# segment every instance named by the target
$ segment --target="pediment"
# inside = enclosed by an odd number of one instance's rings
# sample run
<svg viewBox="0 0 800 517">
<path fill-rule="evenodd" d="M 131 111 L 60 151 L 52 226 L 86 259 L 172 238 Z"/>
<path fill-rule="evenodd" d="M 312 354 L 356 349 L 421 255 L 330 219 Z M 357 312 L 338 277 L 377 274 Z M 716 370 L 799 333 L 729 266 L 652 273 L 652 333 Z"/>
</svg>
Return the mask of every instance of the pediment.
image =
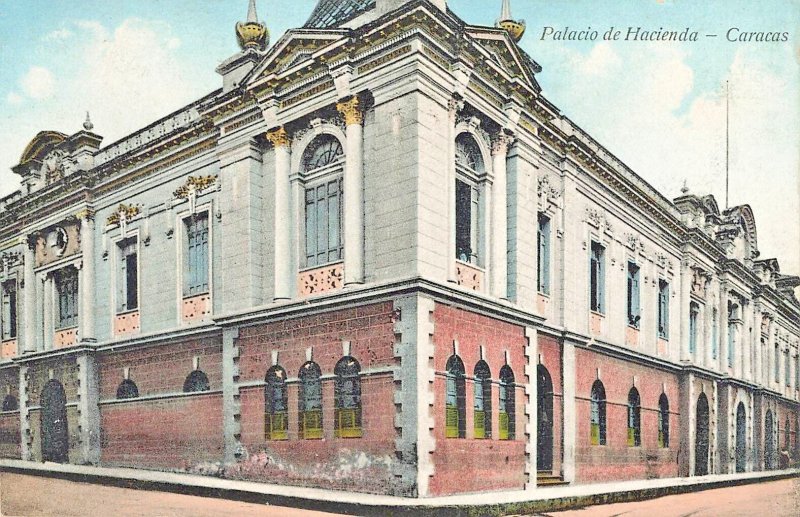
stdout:
<svg viewBox="0 0 800 517">
<path fill-rule="evenodd" d="M 245 81 L 249 85 L 253 85 L 268 77 L 278 77 L 311 62 L 316 54 L 327 51 L 331 46 L 344 41 L 347 37 L 346 31 L 338 30 L 320 30 L 298 29 L 289 31 L 269 50 L 249 74 Z"/>
<path fill-rule="evenodd" d="M 537 93 L 542 90 L 535 78 L 535 74 L 541 72 L 541 66 L 537 63 L 513 42 L 505 30 L 482 27 L 475 27 L 469 26 L 465 30 L 470 37 L 486 51 L 487 57 L 511 77 L 519 78 Z"/>
<path fill-rule="evenodd" d="M 23 152 L 19 162 L 21 166 L 31 161 L 41 162 L 48 153 L 55 147 L 63 142 L 67 139 L 67 135 L 54 131 L 41 131 L 32 139 Z"/>
</svg>

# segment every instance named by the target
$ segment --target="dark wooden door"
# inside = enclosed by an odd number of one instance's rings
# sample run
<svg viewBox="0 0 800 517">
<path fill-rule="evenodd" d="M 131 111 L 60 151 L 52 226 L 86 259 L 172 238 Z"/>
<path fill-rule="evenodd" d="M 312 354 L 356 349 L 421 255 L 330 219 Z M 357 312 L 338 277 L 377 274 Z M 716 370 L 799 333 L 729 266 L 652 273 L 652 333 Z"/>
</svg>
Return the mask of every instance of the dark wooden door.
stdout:
<svg viewBox="0 0 800 517">
<path fill-rule="evenodd" d="M 68 434 L 65 392 L 62 385 L 56 380 L 50 380 L 45 386 L 41 395 L 41 421 L 42 457 L 44 461 L 64 463 L 68 461 Z"/>
<path fill-rule="evenodd" d="M 771 470 L 775 468 L 775 458 L 776 448 L 774 428 L 773 417 L 771 411 L 768 409 L 765 419 L 765 451 L 764 462 L 765 470 Z"/>
<path fill-rule="evenodd" d="M 702 476 L 708 474 L 709 447 L 709 408 L 707 399 L 705 394 L 701 394 L 698 400 L 696 410 L 695 456 L 695 476 Z"/>
<path fill-rule="evenodd" d="M 542 365 L 538 365 L 537 372 L 538 381 L 537 390 L 538 425 L 537 444 L 537 471 L 552 471 L 553 465 L 553 387 L 550 375 L 546 368 Z"/>
<path fill-rule="evenodd" d="M 740 402 L 737 408 L 736 423 L 736 472 L 745 472 L 746 468 L 746 418 L 744 405 Z"/>
</svg>

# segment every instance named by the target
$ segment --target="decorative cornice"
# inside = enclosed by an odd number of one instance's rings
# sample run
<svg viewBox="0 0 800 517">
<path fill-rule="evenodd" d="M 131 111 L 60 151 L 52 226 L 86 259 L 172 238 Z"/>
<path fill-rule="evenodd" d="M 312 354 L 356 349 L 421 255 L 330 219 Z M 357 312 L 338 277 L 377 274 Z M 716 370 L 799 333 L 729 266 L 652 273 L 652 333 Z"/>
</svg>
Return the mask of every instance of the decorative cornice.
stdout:
<svg viewBox="0 0 800 517">
<path fill-rule="evenodd" d="M 336 106 L 337 110 L 341 113 L 345 120 L 346 125 L 361 125 L 363 122 L 363 111 L 358 97 L 353 95 L 350 99 L 338 102 Z"/>
<path fill-rule="evenodd" d="M 217 175 L 208 175 L 206 176 L 188 176 L 186 183 L 174 191 L 173 195 L 177 198 L 184 199 L 188 198 L 191 192 L 199 193 L 216 183 L 217 179 Z"/>
</svg>

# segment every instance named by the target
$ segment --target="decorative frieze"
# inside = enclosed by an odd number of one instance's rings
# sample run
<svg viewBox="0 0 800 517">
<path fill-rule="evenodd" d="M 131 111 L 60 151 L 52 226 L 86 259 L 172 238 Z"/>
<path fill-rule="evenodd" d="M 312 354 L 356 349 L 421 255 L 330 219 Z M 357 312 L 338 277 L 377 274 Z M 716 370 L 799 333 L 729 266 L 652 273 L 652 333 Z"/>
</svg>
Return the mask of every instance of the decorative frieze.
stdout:
<svg viewBox="0 0 800 517">
<path fill-rule="evenodd" d="M 326 292 L 343 288 L 344 266 L 343 262 L 323 267 L 300 272 L 298 276 L 299 296 L 304 297 L 320 294 Z"/>
</svg>

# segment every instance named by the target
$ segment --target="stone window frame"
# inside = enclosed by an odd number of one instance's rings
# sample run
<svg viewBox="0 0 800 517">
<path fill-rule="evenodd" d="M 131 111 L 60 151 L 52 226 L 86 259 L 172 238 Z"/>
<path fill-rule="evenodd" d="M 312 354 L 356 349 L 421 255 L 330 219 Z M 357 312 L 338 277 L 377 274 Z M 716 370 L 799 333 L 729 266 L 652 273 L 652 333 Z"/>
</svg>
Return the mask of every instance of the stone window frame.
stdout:
<svg viewBox="0 0 800 517">
<path fill-rule="evenodd" d="M 629 257 L 626 261 L 626 323 L 630 328 L 641 329 L 641 317 L 642 313 L 641 294 L 641 289 L 642 285 L 641 278 L 641 267 L 634 258 Z"/>
<path fill-rule="evenodd" d="M 602 315 L 606 314 L 607 306 L 606 308 L 605 278 L 607 273 L 606 262 L 606 254 L 608 247 L 601 239 L 591 238 L 589 249 L 589 311 Z M 597 249 L 600 253 L 595 253 Z"/>
<path fill-rule="evenodd" d="M 491 171 L 491 156 L 489 144 L 485 138 L 470 125 L 459 124 L 456 128 L 453 146 L 455 153 L 452 158 L 455 170 L 455 183 L 453 187 L 455 218 L 452 231 L 456 232 L 455 238 L 456 249 L 450 251 L 456 260 L 477 268 L 485 268 L 487 261 L 488 247 L 486 242 L 487 230 L 487 215 L 490 209 L 487 188 Z M 470 241 L 468 254 L 459 253 L 459 227 L 466 223 L 459 223 L 464 219 L 459 217 L 459 184 L 470 188 L 470 217 L 468 223 Z M 459 160 L 459 141 L 466 138 L 474 147 L 475 166 L 471 167 Z"/>
<path fill-rule="evenodd" d="M 139 234 L 139 229 L 130 231 L 124 236 L 119 236 L 112 241 L 114 252 L 113 266 L 114 270 L 111 276 L 113 284 L 112 292 L 113 300 L 111 304 L 113 308 L 114 316 L 140 310 L 142 298 L 141 295 L 141 245 L 142 243 Z M 127 307 L 127 303 L 120 305 L 120 296 L 127 296 L 127 289 L 126 278 L 121 277 L 120 265 L 123 258 L 123 247 L 129 245 L 132 241 L 135 247 L 136 263 L 136 286 L 137 302 L 136 307 L 132 308 Z M 127 264 L 125 269 L 127 275 Z"/>
<path fill-rule="evenodd" d="M 657 281 L 656 328 L 658 338 L 667 341 L 670 339 L 670 309 L 671 283 L 666 277 L 659 277 Z"/>
<path fill-rule="evenodd" d="M 0 284 L 0 301 L 2 308 L 2 312 L 0 312 L 0 323 L 2 326 L 1 341 L 7 341 L 17 339 L 19 335 L 19 282 L 16 276 L 4 279 Z"/>
<path fill-rule="evenodd" d="M 552 258 L 552 235 L 553 217 L 548 211 L 537 211 L 537 293 L 547 296 L 551 294 L 552 274 L 551 268 Z"/>
</svg>

